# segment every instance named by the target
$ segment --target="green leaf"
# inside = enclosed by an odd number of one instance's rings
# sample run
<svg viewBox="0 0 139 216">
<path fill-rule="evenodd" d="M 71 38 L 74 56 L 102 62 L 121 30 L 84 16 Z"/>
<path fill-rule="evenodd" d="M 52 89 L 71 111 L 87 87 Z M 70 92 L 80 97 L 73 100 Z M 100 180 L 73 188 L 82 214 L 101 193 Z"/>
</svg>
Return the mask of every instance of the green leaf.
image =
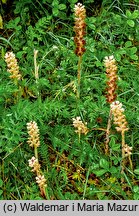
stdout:
<svg viewBox="0 0 139 216">
<path fill-rule="evenodd" d="M 115 139 L 116 138 L 112 137 L 109 144 L 112 150 L 114 151 L 118 151 L 119 150 L 121 145 L 116 143 L 115 144 Z"/>
<path fill-rule="evenodd" d="M 2 195 L 3 191 L 4 190 L 0 190 L 0 195 Z"/>
<path fill-rule="evenodd" d="M 125 44 L 126 49 L 127 48 L 132 46 L 132 42 L 131 41 L 127 41 Z"/>
<path fill-rule="evenodd" d="M 138 60 L 138 56 L 136 55 L 131 55 L 130 58 L 134 60 Z"/>
<path fill-rule="evenodd" d="M 137 193 L 138 194 L 134 194 L 133 199 L 135 200 L 139 200 L 139 194 Z"/>
<path fill-rule="evenodd" d="M 52 5 L 54 7 L 58 7 L 59 3 L 59 1 L 57 0 L 53 0 Z"/>
<path fill-rule="evenodd" d="M 96 18 L 94 17 L 89 17 L 87 20 L 87 24 L 91 23 L 95 23 L 96 22 Z"/>
<path fill-rule="evenodd" d="M 119 53 L 115 53 L 115 57 L 117 61 L 121 61 L 121 54 Z"/>
<path fill-rule="evenodd" d="M 132 20 L 127 20 L 127 23 L 130 27 L 134 27 L 135 26 L 135 22 Z"/>
<path fill-rule="evenodd" d="M 52 12 L 54 16 L 58 16 L 59 12 L 58 8 L 53 8 Z"/>
<path fill-rule="evenodd" d="M 70 4 L 74 4 L 79 0 L 68 0 Z"/>
<path fill-rule="evenodd" d="M 96 28 L 96 26 L 94 24 L 90 23 L 89 22 L 88 26 L 90 29 L 95 30 Z"/>
<path fill-rule="evenodd" d="M 109 170 L 110 173 L 117 173 L 118 169 L 116 167 L 112 166 Z"/>
<path fill-rule="evenodd" d="M 135 174 L 139 175 L 139 169 L 135 169 L 134 172 Z"/>
<path fill-rule="evenodd" d="M 8 28 L 13 28 L 18 25 L 20 21 L 20 17 L 15 18 L 14 20 L 10 20 L 8 24 L 7 25 Z"/>
<path fill-rule="evenodd" d="M 59 10 L 65 10 L 66 9 L 66 5 L 64 4 L 59 4 L 58 7 Z"/>
<path fill-rule="evenodd" d="M 103 169 L 100 170 L 96 171 L 93 172 L 97 175 L 95 176 L 101 176 L 107 172 L 107 170 Z"/>
<path fill-rule="evenodd" d="M 109 169 L 109 162 L 105 159 L 100 159 L 100 167 L 101 167 L 107 170 Z"/>
<path fill-rule="evenodd" d="M 137 51 L 137 47 L 132 47 L 131 49 L 130 47 L 130 52 L 131 54 L 135 54 Z"/>
<path fill-rule="evenodd" d="M 137 185 L 133 187 L 133 190 L 135 193 L 139 193 L 139 187 Z M 139 170 L 139 169 L 138 168 L 138 170 Z"/>
<path fill-rule="evenodd" d="M 3 184 L 3 180 L 1 179 L 0 179 L 0 186 L 1 188 Z"/>
<path fill-rule="evenodd" d="M 130 10 L 126 10 L 126 15 L 129 19 L 132 18 L 132 14 L 131 14 Z"/>
<path fill-rule="evenodd" d="M 134 19 L 138 18 L 139 15 L 139 11 L 137 10 L 135 10 L 132 14 L 132 19 Z"/>
</svg>

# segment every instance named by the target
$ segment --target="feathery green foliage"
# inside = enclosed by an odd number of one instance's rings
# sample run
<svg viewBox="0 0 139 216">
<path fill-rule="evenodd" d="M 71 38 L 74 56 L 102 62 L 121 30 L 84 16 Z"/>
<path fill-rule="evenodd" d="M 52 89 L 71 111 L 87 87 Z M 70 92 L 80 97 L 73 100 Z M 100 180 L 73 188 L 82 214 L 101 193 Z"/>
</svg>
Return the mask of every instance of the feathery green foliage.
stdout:
<svg viewBox="0 0 139 216">
<path fill-rule="evenodd" d="M 28 165 L 28 160 L 33 156 L 33 152 L 27 143 L 28 137 L 26 123 L 34 120 L 39 127 L 40 135 L 40 146 L 38 150 L 39 162 L 43 173 L 47 181 L 47 192 L 50 199 L 119 199 L 139 199 L 139 155 L 138 151 L 139 139 L 138 131 L 139 127 L 139 90 L 138 86 L 139 80 L 138 72 L 139 68 L 138 60 L 139 48 L 139 7 L 138 0 L 133 0 L 131 5 L 128 0 L 122 1 L 80 1 L 85 5 L 87 15 L 86 22 L 86 51 L 82 58 L 82 63 L 80 89 L 80 99 L 77 100 L 77 71 L 78 58 L 75 54 L 74 35 L 73 28 L 74 24 L 73 9 L 78 0 L 67 1 L 55 0 L 42 0 L 34 2 L 33 0 L 8 1 L 1 5 L 2 24 L 0 42 L 0 108 L 0 187 L 0 199 L 43 199 L 40 193 L 39 188 L 35 181 L 35 176 Z M 116 131 L 113 123 L 110 130 L 109 143 L 109 155 L 105 155 L 105 142 L 107 125 L 110 107 L 105 98 L 106 90 L 106 78 L 103 60 L 105 56 L 115 56 L 118 68 L 117 73 L 118 79 L 117 98 L 123 105 L 129 130 L 125 135 L 125 141 L 132 149 L 131 159 L 133 164 L 133 171 L 131 168 L 127 157 L 125 161 L 124 173 L 121 174 L 122 155 L 121 150 L 121 135 Z M 6 51 L 14 52 L 23 78 L 16 83 L 10 78 L 4 58 Z M 72 119 L 80 116 L 83 123 L 87 122 L 88 134 L 79 134 L 75 130 Z M 34 59 L 34 49 L 38 51 L 37 60 L 39 79 L 35 78 Z M 121 185 L 121 178 L 125 179 Z"/>
</svg>

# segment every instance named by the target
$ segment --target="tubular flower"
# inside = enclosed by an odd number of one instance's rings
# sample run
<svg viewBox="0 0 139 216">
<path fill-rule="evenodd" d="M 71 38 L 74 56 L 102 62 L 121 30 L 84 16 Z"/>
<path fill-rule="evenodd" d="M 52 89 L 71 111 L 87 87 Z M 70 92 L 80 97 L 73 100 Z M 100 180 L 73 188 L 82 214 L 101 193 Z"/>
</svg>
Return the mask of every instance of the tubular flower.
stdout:
<svg viewBox="0 0 139 216">
<path fill-rule="evenodd" d="M 40 168 L 40 165 L 37 159 L 33 156 L 29 161 L 28 159 L 29 165 L 29 166 L 33 168 L 32 171 L 33 172 L 39 172 Z"/>
<path fill-rule="evenodd" d="M 85 42 L 84 38 L 83 38 L 86 33 L 85 32 L 86 25 L 85 21 L 86 15 L 86 10 L 84 6 L 80 3 L 76 4 L 78 5 L 75 5 L 74 9 L 75 13 L 75 24 L 74 29 L 76 36 L 75 34 L 74 40 L 76 47 L 76 48 L 75 52 L 77 56 L 82 56 L 85 51 L 84 44 L 85 46 Z"/>
<path fill-rule="evenodd" d="M 128 129 L 127 124 L 128 124 L 125 117 L 124 113 L 124 109 L 122 107 L 122 103 L 118 102 L 120 101 L 116 101 L 114 102 L 110 105 L 114 118 L 114 124 L 117 125 L 116 130 L 119 132 L 127 131 Z"/>
<path fill-rule="evenodd" d="M 115 91 L 116 91 L 117 86 L 116 82 L 118 77 L 117 76 L 117 69 L 116 62 L 113 55 L 112 56 L 106 57 L 105 56 L 104 63 L 104 64 L 106 68 L 107 84 L 106 92 L 107 90 L 106 98 L 108 103 L 111 103 L 115 101 L 117 97 L 117 95 Z"/>
<path fill-rule="evenodd" d="M 35 148 L 40 146 L 39 131 L 37 124 L 35 121 L 30 121 L 32 122 L 27 123 L 27 128 L 29 136 L 28 141 L 26 142 L 28 142 L 30 146 Z"/>
<path fill-rule="evenodd" d="M 45 179 L 44 175 L 39 175 L 36 177 L 36 181 L 41 189 L 42 187 L 46 186 L 45 183 L 46 183 L 46 179 Z"/>
<path fill-rule="evenodd" d="M 7 52 L 5 55 L 5 62 L 7 63 L 8 71 L 11 75 L 10 74 L 10 78 L 19 80 L 21 79 L 21 75 L 19 71 L 19 67 L 17 63 L 17 59 L 15 58 L 15 54 L 12 52 Z"/>
<path fill-rule="evenodd" d="M 73 125 L 76 129 L 77 127 L 77 130 L 75 132 L 79 134 L 85 134 L 85 136 L 88 132 L 89 131 L 87 127 L 86 128 L 87 123 L 84 124 L 81 120 L 81 118 L 79 117 L 75 117 L 77 118 L 73 118 Z"/>
<path fill-rule="evenodd" d="M 123 148 L 124 152 L 125 157 L 126 156 L 130 156 L 132 153 L 132 147 L 131 147 L 126 144 L 125 144 Z"/>
</svg>

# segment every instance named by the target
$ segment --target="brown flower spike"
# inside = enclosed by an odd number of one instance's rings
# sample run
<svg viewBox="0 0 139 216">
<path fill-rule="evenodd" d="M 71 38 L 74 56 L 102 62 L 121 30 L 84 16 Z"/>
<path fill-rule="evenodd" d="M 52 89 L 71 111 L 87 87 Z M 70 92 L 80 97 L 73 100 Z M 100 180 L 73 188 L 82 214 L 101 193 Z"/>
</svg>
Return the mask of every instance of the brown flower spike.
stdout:
<svg viewBox="0 0 139 216">
<path fill-rule="evenodd" d="M 75 5 L 74 9 L 75 13 L 75 24 L 74 29 L 76 36 L 75 34 L 74 40 L 76 47 L 76 48 L 75 52 L 77 56 L 82 56 L 85 51 L 84 44 L 85 46 L 85 42 L 84 38 L 83 38 L 86 33 L 85 31 L 86 25 L 85 21 L 86 15 L 86 10 L 82 4 L 81 3 L 77 3 L 79 4 Z"/>
<path fill-rule="evenodd" d="M 117 69 L 116 62 L 113 55 L 112 56 L 106 57 L 105 56 L 104 63 L 104 64 L 106 68 L 107 84 L 106 93 L 107 91 L 106 98 L 108 103 L 111 103 L 115 101 L 117 97 L 117 95 L 115 91 L 116 91 L 117 87 L 116 80 L 117 82 Z"/>
</svg>

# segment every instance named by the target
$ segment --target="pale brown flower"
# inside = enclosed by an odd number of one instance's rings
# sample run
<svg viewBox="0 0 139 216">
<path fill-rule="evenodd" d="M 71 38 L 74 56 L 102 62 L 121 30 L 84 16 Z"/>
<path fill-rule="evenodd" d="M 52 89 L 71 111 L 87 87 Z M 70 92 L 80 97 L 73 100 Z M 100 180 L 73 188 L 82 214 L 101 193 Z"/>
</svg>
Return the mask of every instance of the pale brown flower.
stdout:
<svg viewBox="0 0 139 216">
<path fill-rule="evenodd" d="M 29 161 L 28 159 L 29 165 L 31 168 L 34 168 L 30 171 L 35 172 L 39 173 L 40 169 L 40 165 L 37 159 L 33 156 Z"/>
<path fill-rule="evenodd" d="M 117 69 L 116 62 L 113 55 L 112 56 L 106 57 L 105 56 L 104 63 L 104 64 L 106 68 L 107 84 L 106 93 L 107 91 L 106 96 L 106 98 L 108 103 L 111 103 L 115 101 L 117 97 L 116 91 L 117 87 L 117 83 L 116 82 L 118 78 L 117 75 Z"/>
<path fill-rule="evenodd" d="M 128 123 L 127 123 L 124 113 L 124 109 L 122 107 L 122 103 L 118 102 L 120 101 L 116 101 L 114 102 L 110 105 L 114 118 L 114 124 L 117 125 L 116 130 L 120 132 L 125 131 L 127 131 L 129 128 L 127 126 Z"/>
<path fill-rule="evenodd" d="M 46 184 L 46 180 L 44 176 L 45 175 L 39 175 L 36 177 L 36 181 L 41 189 L 42 187 L 46 186 L 45 182 Z"/>
<path fill-rule="evenodd" d="M 132 154 L 132 147 L 131 147 L 126 144 L 125 144 L 123 148 L 124 152 L 124 156 L 128 156 Z"/>
<path fill-rule="evenodd" d="M 14 53 L 12 52 L 7 52 L 5 55 L 5 61 L 7 64 L 8 69 L 7 71 L 11 74 L 10 77 L 10 78 L 19 80 L 21 79 L 21 75 L 19 71 L 19 67 L 17 61 L 17 60 Z"/>
<path fill-rule="evenodd" d="M 27 123 L 27 128 L 29 136 L 28 141 L 26 142 L 28 142 L 30 146 L 35 148 L 40 146 L 40 145 L 39 130 L 36 122 L 34 121 L 30 121 L 32 122 Z"/>
<path fill-rule="evenodd" d="M 88 132 L 90 130 L 86 127 L 87 123 L 84 124 L 81 120 L 81 118 L 79 117 L 75 117 L 77 118 L 73 118 L 73 126 L 78 129 L 74 131 L 79 134 L 85 134 L 85 136 Z"/>
</svg>

